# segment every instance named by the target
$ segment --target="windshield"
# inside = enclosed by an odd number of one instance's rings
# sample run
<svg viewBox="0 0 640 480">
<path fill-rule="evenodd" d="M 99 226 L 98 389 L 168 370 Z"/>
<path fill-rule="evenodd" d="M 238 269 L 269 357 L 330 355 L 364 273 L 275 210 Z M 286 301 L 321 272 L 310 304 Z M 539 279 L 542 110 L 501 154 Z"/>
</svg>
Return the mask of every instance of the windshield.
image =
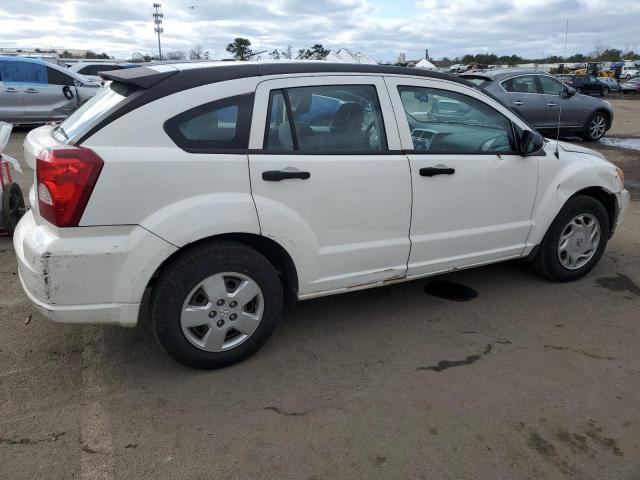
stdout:
<svg viewBox="0 0 640 480">
<path fill-rule="evenodd" d="M 103 115 L 124 100 L 134 89 L 125 85 L 114 83 L 110 83 L 99 90 L 97 94 L 89 100 L 63 121 L 61 125 L 55 129 L 54 136 L 57 140 L 66 143 L 85 132 L 91 127 L 96 124 Z"/>
</svg>

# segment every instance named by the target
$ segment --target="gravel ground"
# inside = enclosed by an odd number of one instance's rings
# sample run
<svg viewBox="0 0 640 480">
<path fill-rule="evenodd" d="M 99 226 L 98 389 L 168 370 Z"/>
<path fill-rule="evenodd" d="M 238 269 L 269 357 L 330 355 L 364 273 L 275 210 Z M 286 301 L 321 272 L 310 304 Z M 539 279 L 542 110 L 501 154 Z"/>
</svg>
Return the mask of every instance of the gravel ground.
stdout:
<svg viewBox="0 0 640 480">
<path fill-rule="evenodd" d="M 160 351 L 144 323 L 135 329 L 54 325 L 37 314 L 20 288 L 11 241 L 0 236 L 0 478 L 167 479 L 347 478 L 486 479 L 640 479 L 640 361 L 637 352 L 640 341 L 640 203 L 632 201 L 624 224 L 610 243 L 606 255 L 592 273 L 578 282 L 559 285 L 540 279 L 516 261 L 383 288 L 303 302 L 287 315 L 265 349 L 241 364 L 220 371 L 200 372 L 180 367 Z M 617 115 L 611 136 L 640 138 L 640 101 L 612 99 Z M 640 185 L 640 151 L 595 146 L 626 171 L 629 186 Z M 15 133 L 8 152 L 20 159 L 24 130 Z M 26 192 L 33 174 L 27 168 L 19 181 Z"/>
</svg>

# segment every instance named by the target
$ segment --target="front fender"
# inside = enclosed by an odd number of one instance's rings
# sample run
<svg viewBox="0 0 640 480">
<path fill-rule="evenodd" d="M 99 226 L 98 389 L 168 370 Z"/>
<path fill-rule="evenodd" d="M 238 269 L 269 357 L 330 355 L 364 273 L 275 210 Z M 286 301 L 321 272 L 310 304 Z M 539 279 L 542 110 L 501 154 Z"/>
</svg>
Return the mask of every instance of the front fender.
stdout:
<svg viewBox="0 0 640 480">
<path fill-rule="evenodd" d="M 589 155 L 593 159 L 585 159 L 586 154 L 578 154 L 561 151 L 559 160 L 553 155 L 548 155 L 543 162 L 544 166 L 541 171 L 538 193 L 532 216 L 532 229 L 527 242 L 529 248 L 539 244 L 542 240 L 549 227 L 567 200 L 577 193 L 588 188 L 597 187 L 610 194 L 616 194 L 624 189 L 616 173 L 615 166 L 606 161 L 594 156 Z"/>
</svg>

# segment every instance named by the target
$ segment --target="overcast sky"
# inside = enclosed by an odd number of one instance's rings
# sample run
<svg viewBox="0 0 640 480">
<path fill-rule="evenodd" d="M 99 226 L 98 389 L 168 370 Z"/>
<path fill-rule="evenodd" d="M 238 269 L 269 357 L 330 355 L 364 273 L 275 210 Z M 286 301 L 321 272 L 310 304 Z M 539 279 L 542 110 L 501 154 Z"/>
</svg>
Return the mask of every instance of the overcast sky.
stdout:
<svg viewBox="0 0 640 480">
<path fill-rule="evenodd" d="M 292 45 L 296 50 L 318 42 L 333 50 L 345 47 L 367 53 L 379 61 L 394 61 L 402 51 L 410 58 L 420 58 L 427 47 L 434 58 L 459 56 L 468 53 L 491 52 L 536 57 L 563 53 L 565 18 L 570 20 L 568 53 L 591 52 L 597 41 L 614 48 L 640 50 L 640 1 L 635 0 L 275 0 L 157 0 L 162 4 L 165 34 L 162 38 L 164 50 L 188 49 L 199 43 L 209 50 L 211 58 L 226 58 L 225 45 L 238 36 L 250 38 L 254 50 L 271 50 Z M 124 0 L 1 0 L 0 5 L 0 47 L 52 47 L 88 49 L 127 59 L 135 51 L 151 53 L 158 52 L 152 21 L 152 1 Z"/>
</svg>

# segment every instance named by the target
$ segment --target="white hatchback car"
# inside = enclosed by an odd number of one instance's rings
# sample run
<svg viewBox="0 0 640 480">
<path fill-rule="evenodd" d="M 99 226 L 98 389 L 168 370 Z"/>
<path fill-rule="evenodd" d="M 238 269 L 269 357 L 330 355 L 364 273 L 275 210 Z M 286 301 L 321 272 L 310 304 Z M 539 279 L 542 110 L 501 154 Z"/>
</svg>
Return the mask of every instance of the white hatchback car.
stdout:
<svg viewBox="0 0 640 480">
<path fill-rule="evenodd" d="M 58 126 L 47 126 L 31 131 L 25 141 L 25 157 L 36 172 L 30 200 L 33 209 L 22 218 L 13 237 L 21 282 L 32 302 L 49 318 L 57 322 L 136 325 L 145 290 L 151 290 L 149 312 L 155 334 L 166 351 L 181 363 L 200 368 L 214 368 L 238 362 L 259 349 L 271 334 L 285 306 L 299 300 L 379 286 L 509 259 L 528 258 L 543 275 L 558 282 L 577 279 L 595 267 L 628 202 L 622 172 L 593 150 L 569 144 L 547 141 L 501 103 L 466 81 L 448 75 L 407 68 L 315 62 L 257 63 L 224 62 L 151 66 L 105 73 L 109 82 L 96 97 Z"/>
</svg>

